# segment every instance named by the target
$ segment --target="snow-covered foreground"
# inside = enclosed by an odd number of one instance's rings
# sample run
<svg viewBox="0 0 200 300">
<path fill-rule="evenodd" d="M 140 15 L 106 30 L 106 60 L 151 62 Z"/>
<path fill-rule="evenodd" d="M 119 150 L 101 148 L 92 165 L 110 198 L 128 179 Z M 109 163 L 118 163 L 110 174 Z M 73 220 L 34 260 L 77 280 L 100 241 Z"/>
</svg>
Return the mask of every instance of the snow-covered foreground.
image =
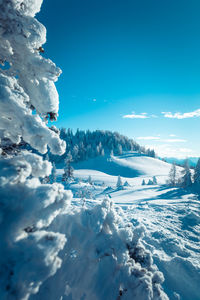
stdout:
<svg viewBox="0 0 200 300">
<path fill-rule="evenodd" d="M 143 228 L 143 237 L 141 241 L 146 249 L 150 251 L 153 257 L 154 262 L 163 274 L 165 279 L 163 286 L 164 290 L 170 299 L 195 300 L 200 300 L 200 202 L 194 194 L 191 194 L 186 191 L 161 185 L 167 177 L 170 167 L 168 164 L 149 158 L 142 157 L 136 159 L 138 168 L 143 174 L 134 178 L 122 177 L 123 182 L 128 181 L 128 185 L 120 190 L 116 188 L 117 176 L 107 174 L 100 171 L 84 169 L 76 170 L 74 176 L 82 181 L 70 185 L 70 187 L 75 196 L 73 200 L 74 205 L 91 208 L 95 206 L 108 196 L 118 207 L 123 209 L 125 218 L 135 226 L 141 225 Z M 123 172 L 125 167 L 130 168 L 131 164 L 136 170 L 136 163 L 135 159 L 130 157 L 126 159 L 122 158 L 120 162 Z M 141 185 L 143 178 L 148 179 L 155 174 L 158 179 L 158 185 Z M 82 200 L 78 194 L 81 190 L 89 192 L 90 199 Z M 90 174 L 93 184 L 89 184 L 86 180 Z M 58 174 L 62 175 L 62 170 L 58 170 Z M 112 158 L 116 163 L 117 158 Z"/>
</svg>

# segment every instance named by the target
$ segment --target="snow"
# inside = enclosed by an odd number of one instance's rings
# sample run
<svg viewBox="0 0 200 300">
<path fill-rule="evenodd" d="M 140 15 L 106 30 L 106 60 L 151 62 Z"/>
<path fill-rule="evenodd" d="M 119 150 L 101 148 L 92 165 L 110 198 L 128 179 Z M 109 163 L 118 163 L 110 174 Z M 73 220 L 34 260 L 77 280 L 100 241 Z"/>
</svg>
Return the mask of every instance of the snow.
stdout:
<svg viewBox="0 0 200 300">
<path fill-rule="evenodd" d="M 128 153 L 118 157 L 104 157 L 80 163 L 75 173 L 76 180 L 66 183 L 41 184 L 41 180 L 50 176 L 52 165 L 37 155 L 26 151 L 6 153 L 2 146 L 4 155 L 0 160 L 0 296 L 2 300 L 10 299 L 95 300 L 165 300 L 169 299 L 198 300 L 200 295 L 199 278 L 200 269 L 199 262 L 199 207 L 199 202 L 193 194 L 189 195 L 187 191 L 163 186 L 171 165 L 136 153 Z M 18 144 L 22 139 L 41 153 L 45 153 L 48 145 L 53 154 L 62 154 L 65 150 L 65 143 L 61 141 L 57 132 L 48 128 L 46 123 L 48 118 L 56 119 L 59 101 L 57 92 L 54 84 L 61 72 L 52 61 L 41 56 L 42 45 L 46 40 L 46 28 L 33 17 L 41 8 L 42 0 L 0 0 L 0 63 L 7 66 L 0 69 L 0 137 L 8 146 L 12 143 Z M 158 184 L 141 186 L 143 179 L 156 183 L 155 176 Z M 119 174 L 124 186 L 115 187 Z M 82 192 L 81 197 L 75 196 L 72 201 L 72 193 Z M 58 182 L 63 171 L 58 171 Z M 72 191 L 66 189 L 70 187 Z"/>
<path fill-rule="evenodd" d="M 84 175 L 81 169 L 86 170 L 90 173 L 90 169 L 94 177 L 97 179 L 97 175 L 94 174 L 94 170 L 114 176 L 122 176 L 129 182 L 135 183 L 139 184 L 143 177 L 147 182 L 150 178 L 152 181 L 155 175 L 159 184 L 164 184 L 168 177 L 171 166 L 171 164 L 161 161 L 161 160 L 142 155 L 136 152 L 127 152 L 129 153 L 119 156 L 113 156 L 109 157 L 107 156 L 99 157 L 85 161 L 74 164 L 73 165 L 76 171 L 81 172 L 81 176 Z M 179 171 L 183 168 L 177 167 L 178 173 Z M 115 177 L 109 177 L 114 179 L 115 181 Z M 78 177 L 78 173 L 74 173 L 77 175 Z"/>
<path fill-rule="evenodd" d="M 39 292 L 30 299 L 70 299 L 75 300 L 85 298 L 85 299 L 102 300 L 119 299 L 120 289 L 124 299 L 134 299 L 138 300 L 155 299 L 169 299 L 162 290 L 161 285 L 163 281 L 163 276 L 153 264 L 150 252 L 146 250 L 141 243 L 141 239 L 143 235 L 143 227 L 139 226 L 135 227 L 128 221 L 125 226 L 123 212 L 117 213 L 112 202 L 108 200 L 104 200 L 102 204 L 94 206 L 92 209 L 78 209 L 76 213 L 67 217 L 63 215 L 59 217 L 52 223 L 51 228 L 59 230 L 60 233 L 65 233 L 68 241 L 61 254 L 63 260 L 63 264 L 56 274 L 48 279 L 41 287 Z"/>
<path fill-rule="evenodd" d="M 48 161 L 44 161 L 37 155 L 26 152 L 14 157 L 0 160 L 0 205 L 1 209 L 0 220 L 0 234 L 1 238 L 0 257 L 1 274 L 3 274 L 0 278 L 0 299 L 28 299 L 30 294 L 38 292 L 40 286 L 45 279 L 54 274 L 61 265 L 61 260 L 58 255 L 66 242 L 66 238 L 64 234 L 50 231 L 48 227 L 58 215 L 65 211 L 70 204 L 71 198 L 71 191 L 65 191 L 61 184 L 55 183 L 51 185 L 47 184 L 41 184 L 38 177 L 44 177 L 50 174 L 51 170 L 51 165 Z"/>
<path fill-rule="evenodd" d="M 0 60 L 0 65 L 8 64 L 8 68 L 0 68 L 0 108 L 1 112 L 0 125 L 0 138 L 8 138 L 14 143 L 19 143 L 22 138 L 34 148 L 44 154 L 47 150 L 48 143 L 52 153 L 60 155 L 64 153 L 65 149 L 65 142 L 60 140 L 58 135 L 47 127 L 45 121 L 46 115 L 51 114 L 56 117 L 59 103 L 58 94 L 54 82 L 62 72 L 52 61 L 41 56 L 38 49 L 46 42 L 46 28 L 33 17 L 40 9 L 42 1 L 26 0 L 24 1 L 4 0 L 0 2 L 0 51 L 1 55 Z"/>
<path fill-rule="evenodd" d="M 77 207 L 81 206 L 83 200 L 76 196 L 76 192 L 82 189 L 86 186 L 91 191 L 92 199 L 86 199 L 85 203 L 85 207 L 91 209 L 99 203 L 109 195 L 116 206 L 116 209 L 122 209 L 124 214 L 123 218 L 135 227 L 143 227 L 143 235 L 141 239 L 141 243 L 146 250 L 150 251 L 153 261 L 161 272 L 163 273 L 164 279 L 162 286 L 169 299 L 175 300 L 179 299 L 188 300 L 199 300 L 200 290 L 200 262 L 199 258 L 200 252 L 200 203 L 198 197 L 192 193 L 184 189 L 172 188 L 162 184 L 167 178 L 171 165 L 155 159 L 140 156 L 135 154 L 131 157 L 130 155 L 119 157 L 113 157 L 112 161 L 119 165 L 124 173 L 126 169 L 131 167 L 136 168 L 136 164 L 144 175 L 139 174 L 138 176 L 133 178 L 121 176 L 122 182 L 128 182 L 130 186 L 125 186 L 120 190 L 116 188 L 117 179 L 119 174 L 114 175 L 110 175 L 94 169 L 79 169 L 75 170 L 75 177 L 79 177 L 80 183 L 70 184 L 75 197 L 72 201 Z M 153 178 L 148 176 L 155 174 L 158 181 L 158 185 L 142 185 L 142 179 Z M 95 159 L 80 164 L 80 167 L 95 165 Z M 110 161 L 105 160 L 102 170 L 109 170 Z M 87 179 L 90 175 L 93 185 L 88 185 Z M 100 169 L 99 159 L 97 158 L 96 168 Z M 62 174 L 62 170 L 58 170 L 58 174 Z M 155 173 L 151 170 L 152 166 Z M 100 185 L 104 182 L 105 186 Z M 108 166 L 105 166 L 107 161 Z"/>
</svg>

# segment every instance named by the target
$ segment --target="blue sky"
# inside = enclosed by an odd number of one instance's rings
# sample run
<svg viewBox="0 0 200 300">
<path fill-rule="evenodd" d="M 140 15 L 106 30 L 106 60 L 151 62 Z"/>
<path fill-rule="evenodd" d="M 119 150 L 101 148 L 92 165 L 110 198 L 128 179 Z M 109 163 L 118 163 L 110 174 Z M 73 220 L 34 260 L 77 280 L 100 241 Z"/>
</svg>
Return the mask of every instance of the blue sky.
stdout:
<svg viewBox="0 0 200 300">
<path fill-rule="evenodd" d="M 154 0 L 59 0 L 44 0 L 41 11 L 37 17 L 47 28 L 47 42 L 44 46 L 46 56 L 50 58 L 62 69 L 63 73 L 56 84 L 60 97 L 60 108 L 57 126 L 94 130 L 99 129 L 114 130 L 133 138 L 142 145 L 153 146 L 159 155 L 183 157 L 200 155 L 200 141 L 199 137 L 200 119 L 200 68 L 200 21 L 199 17 L 200 1 L 170 0 L 166 1 Z"/>
</svg>

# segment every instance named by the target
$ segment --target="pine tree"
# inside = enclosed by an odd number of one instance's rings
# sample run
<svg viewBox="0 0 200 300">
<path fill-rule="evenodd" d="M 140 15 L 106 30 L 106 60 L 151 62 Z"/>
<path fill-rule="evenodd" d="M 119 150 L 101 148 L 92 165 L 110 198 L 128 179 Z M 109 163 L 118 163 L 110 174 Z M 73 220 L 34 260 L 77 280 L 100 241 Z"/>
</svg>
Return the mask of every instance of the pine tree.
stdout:
<svg viewBox="0 0 200 300">
<path fill-rule="evenodd" d="M 153 181 L 150 179 L 149 178 L 148 185 L 153 185 Z"/>
<path fill-rule="evenodd" d="M 146 185 L 145 180 L 143 178 L 142 185 Z"/>
<path fill-rule="evenodd" d="M 169 185 L 175 187 L 177 184 L 177 172 L 175 163 L 173 163 L 170 170 L 169 175 L 169 180 L 168 178 Z"/>
<path fill-rule="evenodd" d="M 153 176 L 153 184 L 156 185 L 157 185 L 157 180 L 155 176 Z"/>
<path fill-rule="evenodd" d="M 10 151 L 8 158 L 0 157 L 0 202 L 1 230 L 0 265 L 1 275 L 0 282 L 0 299 L 29 299 L 31 295 L 36 293 L 47 278 L 55 274 L 61 263 L 59 252 L 65 246 L 66 236 L 49 228 L 56 216 L 64 210 L 70 204 L 71 192 L 65 190 L 61 184 L 41 184 L 39 179 L 47 179 L 51 171 L 51 163 L 40 156 L 30 151 L 30 147 L 42 154 L 47 153 L 47 145 L 53 154 L 62 155 L 65 150 L 65 142 L 61 141 L 58 134 L 47 126 L 47 121 L 57 117 L 59 103 L 58 94 L 54 84 L 61 72 L 51 60 L 41 56 L 42 46 L 46 39 L 46 28 L 35 18 L 35 14 L 39 12 L 42 1 L 22 1 L 0 0 L 0 64 L 6 61 L 9 67 L 6 69 L 0 68 L 0 149 L 2 141 L 8 145 L 19 145 L 23 140 L 28 146 L 25 152 L 21 150 L 17 153 Z"/>
<path fill-rule="evenodd" d="M 51 183 L 55 183 L 57 178 L 56 167 L 54 161 L 52 164 L 52 171 L 50 177 L 50 181 Z"/>
<path fill-rule="evenodd" d="M 67 182 L 74 177 L 74 170 L 72 166 L 71 165 L 72 160 L 73 162 L 71 152 L 68 152 L 67 156 L 65 160 L 65 164 L 64 171 L 62 178 L 63 183 L 64 182 Z"/>
<path fill-rule="evenodd" d="M 116 187 L 119 189 L 123 187 L 123 184 L 120 176 L 119 174 L 117 181 Z"/>
<path fill-rule="evenodd" d="M 89 174 L 88 180 L 88 182 L 91 186 L 92 184 L 92 179 L 90 175 Z"/>
<path fill-rule="evenodd" d="M 181 185 L 183 188 L 187 188 L 191 186 L 192 184 L 191 175 L 191 171 L 190 171 L 188 159 L 186 159 L 184 165 L 184 170 L 182 172 L 183 175 L 181 179 Z"/>
<path fill-rule="evenodd" d="M 194 173 L 194 183 L 195 185 L 200 187 L 200 158 L 199 158 L 196 165 Z"/>
</svg>

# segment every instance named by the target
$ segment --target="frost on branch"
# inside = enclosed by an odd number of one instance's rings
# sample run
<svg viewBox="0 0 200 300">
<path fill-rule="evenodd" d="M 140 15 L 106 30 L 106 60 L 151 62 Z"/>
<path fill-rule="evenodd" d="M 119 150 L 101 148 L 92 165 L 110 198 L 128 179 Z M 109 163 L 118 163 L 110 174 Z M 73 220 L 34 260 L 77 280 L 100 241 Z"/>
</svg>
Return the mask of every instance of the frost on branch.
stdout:
<svg viewBox="0 0 200 300">
<path fill-rule="evenodd" d="M 34 18 L 35 13 L 39 11 L 42 1 L 26 0 L 0 0 L 0 62 L 3 66 L 6 62 L 9 66 L 8 68 L 0 68 L 0 109 L 1 113 L 0 122 L 0 130 L 1 134 L 0 138 L 8 138 L 14 143 L 19 143 L 22 138 L 34 148 L 44 154 L 47 150 L 48 143 L 52 153 L 60 155 L 65 151 L 65 143 L 61 141 L 56 133 L 48 129 L 44 121 L 48 118 L 52 119 L 56 119 L 59 101 L 57 91 L 54 84 L 61 72 L 50 59 L 46 59 L 42 57 L 39 50 L 41 46 L 46 40 L 46 28 Z M 33 110 L 36 112 L 34 115 Z"/>
<path fill-rule="evenodd" d="M 41 184 L 38 177 L 44 177 L 50 174 L 51 170 L 51 164 L 47 161 L 43 161 L 41 157 L 28 153 L 19 155 L 13 158 L 0 160 L 0 234 L 1 238 L 0 257 L 0 297 L 2 300 L 7 299 L 28 299 L 30 294 L 38 292 L 39 287 L 45 279 L 54 274 L 61 265 L 62 260 L 58 256 L 59 251 L 63 248 L 66 241 L 65 235 L 60 233 L 53 232 L 47 228 L 57 216 L 62 212 L 66 210 L 70 203 L 71 195 L 71 191 L 65 191 L 63 185 L 55 183 L 51 185 L 45 184 Z"/>
<path fill-rule="evenodd" d="M 32 293 L 37 293 L 42 282 L 54 274 L 61 265 L 61 260 L 58 255 L 67 240 L 64 234 L 53 232 L 48 228 L 51 223 L 59 214 L 67 209 L 71 199 L 71 192 L 65 191 L 63 186 L 59 184 L 41 184 L 40 180 L 51 173 L 51 164 L 40 157 L 31 153 L 25 152 L 13 157 L 17 152 L 10 151 L 9 157 L 0 160 L 0 287 L 0 299 L 28 299 Z M 0 154 L 2 154 L 1 146 L 13 149 L 11 144 L 18 144 L 22 139 L 42 153 L 46 153 L 48 144 L 52 153 L 61 155 L 65 149 L 65 143 L 59 139 L 58 133 L 47 128 L 45 121 L 46 117 L 56 118 L 58 111 L 58 95 L 54 83 L 61 72 L 51 60 L 42 57 L 39 50 L 46 39 L 46 28 L 33 17 L 40 9 L 42 0 L 0 0 L 0 115 Z"/>
</svg>

